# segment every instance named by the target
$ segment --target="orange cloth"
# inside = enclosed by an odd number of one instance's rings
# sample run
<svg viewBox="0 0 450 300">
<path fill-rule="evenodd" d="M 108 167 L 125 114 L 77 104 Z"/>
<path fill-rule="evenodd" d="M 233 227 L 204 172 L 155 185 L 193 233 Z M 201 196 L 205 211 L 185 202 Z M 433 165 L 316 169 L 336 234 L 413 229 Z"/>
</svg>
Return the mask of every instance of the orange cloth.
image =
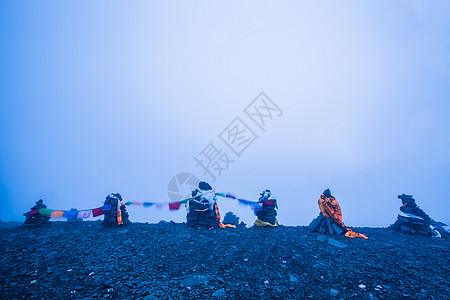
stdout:
<svg viewBox="0 0 450 300">
<path fill-rule="evenodd" d="M 364 235 L 359 233 L 353 232 L 353 231 L 349 229 L 350 230 L 345 233 L 345 236 L 351 238 L 360 237 L 364 239 L 368 239 L 369 238 Z"/>
<path fill-rule="evenodd" d="M 342 229 L 346 228 L 342 220 L 342 214 L 340 206 L 336 199 L 333 197 L 328 198 L 323 195 L 323 193 L 318 201 L 319 207 L 324 217 L 329 217 L 333 219 Z"/>
<path fill-rule="evenodd" d="M 342 214 L 340 206 L 336 199 L 333 197 L 326 197 L 323 193 L 318 201 L 319 207 L 324 217 L 328 217 L 333 219 L 337 224 L 340 227 L 344 230 L 346 230 L 345 236 L 351 238 L 360 237 L 364 239 L 369 239 L 365 235 L 358 233 L 354 232 L 350 229 L 346 227 L 342 220 Z"/>
<path fill-rule="evenodd" d="M 118 225 L 122 225 L 123 223 L 121 213 L 120 207 L 118 205 L 117 207 L 117 219 Z"/>
<path fill-rule="evenodd" d="M 221 218 L 219 210 L 217 203 L 214 204 L 214 209 L 216 217 L 218 221 L 220 229 L 221 228 L 225 228 L 227 227 L 236 228 L 236 226 L 234 225 L 228 224 L 224 224 L 221 222 Z"/>
<path fill-rule="evenodd" d="M 65 211 L 55 211 L 51 213 L 51 217 L 56 218 L 61 218 L 63 216 L 64 212 Z"/>
</svg>

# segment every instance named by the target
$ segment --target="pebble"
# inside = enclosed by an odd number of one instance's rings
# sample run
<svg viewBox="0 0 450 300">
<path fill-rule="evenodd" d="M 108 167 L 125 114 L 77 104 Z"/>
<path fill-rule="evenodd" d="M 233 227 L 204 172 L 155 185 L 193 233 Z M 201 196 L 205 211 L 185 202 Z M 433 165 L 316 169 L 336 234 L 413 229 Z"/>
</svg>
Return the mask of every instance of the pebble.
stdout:
<svg viewBox="0 0 450 300">
<path fill-rule="evenodd" d="M 330 294 L 333 296 L 337 296 L 339 293 L 339 291 L 335 289 L 330 289 Z"/>
</svg>

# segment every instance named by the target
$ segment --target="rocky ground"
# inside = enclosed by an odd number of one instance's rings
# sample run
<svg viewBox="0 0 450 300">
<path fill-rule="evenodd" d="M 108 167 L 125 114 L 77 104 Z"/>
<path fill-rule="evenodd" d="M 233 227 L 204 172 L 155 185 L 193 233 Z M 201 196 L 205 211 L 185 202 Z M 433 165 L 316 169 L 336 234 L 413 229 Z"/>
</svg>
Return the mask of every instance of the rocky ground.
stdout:
<svg viewBox="0 0 450 300">
<path fill-rule="evenodd" d="M 185 224 L 168 223 L 152 224 L 137 223 L 118 228 L 105 228 L 98 222 L 85 222 L 77 223 L 53 222 L 42 228 L 23 227 L 20 223 L 0 223 L 0 249 L 2 253 L 0 267 L 0 298 L 5 299 L 64 299 L 68 298 L 173 299 L 204 299 L 208 298 L 255 299 L 450 299 L 449 277 L 450 272 L 449 239 L 436 239 L 425 237 L 413 237 L 381 228 L 353 228 L 368 236 L 368 240 L 339 237 L 329 238 L 301 227 L 214 229 L 187 228 Z"/>
</svg>

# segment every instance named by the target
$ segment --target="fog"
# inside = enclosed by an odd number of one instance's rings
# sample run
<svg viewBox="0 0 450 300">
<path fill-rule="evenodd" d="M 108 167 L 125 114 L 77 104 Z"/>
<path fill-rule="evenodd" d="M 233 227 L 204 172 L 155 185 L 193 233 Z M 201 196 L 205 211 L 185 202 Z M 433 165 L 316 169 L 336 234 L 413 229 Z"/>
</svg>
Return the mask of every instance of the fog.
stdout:
<svg viewBox="0 0 450 300">
<path fill-rule="evenodd" d="M 0 221 L 22 221 L 24 213 L 41 197 L 51 210 L 89 209 L 101 206 L 108 192 L 120 192 L 127 202 L 168 202 L 168 184 L 175 175 L 186 172 L 211 183 L 216 192 L 234 192 L 240 199 L 257 200 L 261 190 L 269 188 L 278 200 L 278 220 L 285 225 L 307 225 L 319 212 L 316 199 L 328 187 L 341 205 L 344 222 L 349 226 L 386 226 L 394 222 L 400 205 L 397 194 L 413 194 L 418 205 L 434 219 L 450 223 L 447 189 L 450 181 L 450 21 L 450 3 L 445 1 L 310 2 L 286 1 L 189 1 L 118 2 L 102 1 L 42 1 L 36 2 L 12 1 L 0 3 L 0 194 L 1 200 Z M 161 211 L 154 207 L 128 206 L 130 220 L 138 222 L 185 221 L 186 210 L 169 211 L 166 205 Z M 220 136 L 238 116 L 257 137 L 237 156 Z M 232 162 L 214 181 L 195 161 L 212 141 Z M 244 111 L 263 92 L 279 109 L 266 117 L 262 128 Z M 218 198 L 221 214 L 232 210 L 248 224 L 256 218 L 250 209 L 231 199 Z"/>
</svg>

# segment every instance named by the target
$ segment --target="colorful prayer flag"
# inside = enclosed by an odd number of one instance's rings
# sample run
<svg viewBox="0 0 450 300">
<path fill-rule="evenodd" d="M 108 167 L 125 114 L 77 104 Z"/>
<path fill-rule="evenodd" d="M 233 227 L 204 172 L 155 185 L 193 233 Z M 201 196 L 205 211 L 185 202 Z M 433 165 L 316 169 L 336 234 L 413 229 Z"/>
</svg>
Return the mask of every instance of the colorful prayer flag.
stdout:
<svg viewBox="0 0 450 300">
<path fill-rule="evenodd" d="M 172 202 L 174 203 L 169 203 L 169 210 L 178 210 L 180 207 L 181 203 L 179 202 Z"/>
<path fill-rule="evenodd" d="M 44 216 L 49 217 L 54 210 L 50 209 L 42 208 L 43 209 L 39 209 L 39 213 Z"/>
<path fill-rule="evenodd" d="M 91 210 L 81 210 L 83 211 L 79 211 L 77 217 L 78 218 L 80 219 L 89 218 L 91 214 Z"/>
<path fill-rule="evenodd" d="M 103 211 L 102 207 L 100 207 L 98 208 L 92 209 L 92 213 L 93 217 L 97 217 L 98 216 L 103 215 Z"/>
<path fill-rule="evenodd" d="M 153 205 L 155 204 L 151 202 L 144 202 L 143 205 L 143 207 L 147 208 L 152 206 Z"/>
<path fill-rule="evenodd" d="M 258 211 L 262 210 L 262 203 L 254 203 L 252 204 L 251 205 L 251 209 L 254 211 Z"/>
<path fill-rule="evenodd" d="M 180 204 L 185 204 L 189 202 L 192 198 L 190 198 L 180 201 Z"/>
<path fill-rule="evenodd" d="M 235 199 L 237 198 L 234 194 L 227 192 L 226 196 L 224 197 Z"/>
<path fill-rule="evenodd" d="M 63 216 L 64 212 L 65 211 L 53 211 L 55 212 L 51 213 L 51 217 L 54 218 L 61 218 Z"/>
<path fill-rule="evenodd" d="M 104 210 L 110 210 L 111 209 L 111 205 L 107 204 L 105 204 L 102 206 L 102 210 L 106 211 Z"/>
<path fill-rule="evenodd" d="M 69 210 L 71 211 L 64 211 L 63 218 L 77 218 L 78 214 L 78 211 L 74 210 Z"/>
</svg>

